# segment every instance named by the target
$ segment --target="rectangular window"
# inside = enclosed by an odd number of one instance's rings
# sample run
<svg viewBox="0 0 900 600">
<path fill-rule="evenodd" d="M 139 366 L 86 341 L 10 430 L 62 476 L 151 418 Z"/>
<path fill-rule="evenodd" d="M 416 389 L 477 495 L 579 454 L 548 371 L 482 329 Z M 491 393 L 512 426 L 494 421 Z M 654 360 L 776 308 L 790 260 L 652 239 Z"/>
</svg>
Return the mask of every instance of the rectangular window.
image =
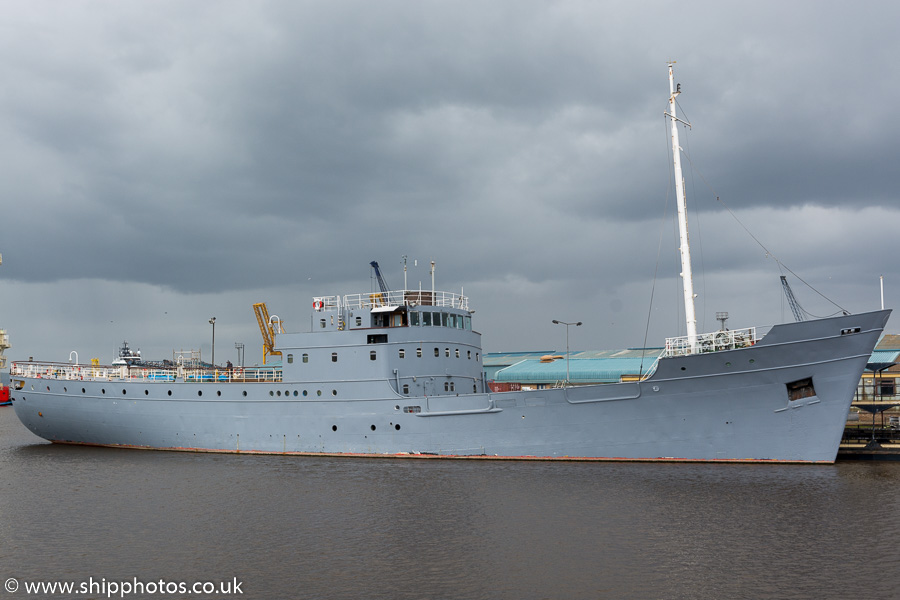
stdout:
<svg viewBox="0 0 900 600">
<path fill-rule="evenodd" d="M 338 358 L 338 356 L 336 352 L 332 353 L 331 361 L 333 362 L 337 362 Z"/>
<path fill-rule="evenodd" d="M 405 351 L 402 347 L 398 350 L 399 354 L 399 358 L 403 359 L 404 357 L 405 359 Z"/>
<path fill-rule="evenodd" d="M 450 350 L 449 348 L 445 348 L 445 355 L 448 359 L 450 356 Z"/>
<path fill-rule="evenodd" d="M 460 358 L 460 351 L 457 347 L 457 349 L 455 349 L 455 354 L 456 358 Z"/>
<path fill-rule="evenodd" d="M 354 319 L 356 319 L 356 325 L 357 327 L 361 327 L 362 325 L 362 317 L 360 316 L 358 316 Z"/>
<path fill-rule="evenodd" d="M 435 357 L 439 357 L 440 355 L 439 348 L 435 347 L 434 350 L 434 355 Z"/>
<path fill-rule="evenodd" d="M 307 363 L 309 362 L 309 358 L 308 354 L 304 353 L 302 356 L 302 361 L 303 363 Z"/>
<path fill-rule="evenodd" d="M 293 354 L 288 354 L 287 357 L 287 362 L 290 364 L 294 363 L 293 362 Z"/>
<path fill-rule="evenodd" d="M 369 334 L 367 337 L 367 344 L 374 344 L 387 343 L 388 339 L 387 334 Z"/>
<path fill-rule="evenodd" d="M 416 353 L 418 358 L 421 358 L 422 356 L 422 350 L 421 348 L 417 348 Z"/>
<path fill-rule="evenodd" d="M 406 406 L 402 409 L 404 413 L 420 413 L 421 411 L 421 407 L 419 406 Z"/>
<path fill-rule="evenodd" d="M 404 384 L 402 390 L 404 391 L 402 392 L 404 395 L 408 395 L 409 393 L 409 386 L 408 384 Z"/>
<path fill-rule="evenodd" d="M 325 328 L 326 326 L 326 319 L 322 318 L 324 319 L 320 319 L 320 328 Z"/>
<path fill-rule="evenodd" d="M 371 350 L 373 351 L 370 351 L 370 359 L 371 361 L 375 361 L 377 359 L 377 355 L 375 350 Z"/>
</svg>

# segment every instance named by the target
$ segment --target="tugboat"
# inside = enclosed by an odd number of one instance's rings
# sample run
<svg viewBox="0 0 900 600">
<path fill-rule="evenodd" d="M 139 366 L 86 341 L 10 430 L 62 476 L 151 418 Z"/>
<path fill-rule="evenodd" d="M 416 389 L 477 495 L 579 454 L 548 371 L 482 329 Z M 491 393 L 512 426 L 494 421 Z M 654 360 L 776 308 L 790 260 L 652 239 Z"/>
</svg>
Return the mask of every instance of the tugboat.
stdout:
<svg viewBox="0 0 900 600">
<path fill-rule="evenodd" d="M 891 313 L 887 310 L 776 325 L 763 335 L 754 328 L 697 333 L 675 110 L 676 87 L 669 64 L 669 112 L 672 128 L 688 336 L 667 339 L 665 353 L 651 360 L 634 376 L 614 383 L 524 391 L 490 392 L 483 373 L 481 335 L 475 330 L 469 298 L 459 293 L 432 290 L 389 289 L 375 263 L 380 292 L 313 297 L 311 330 L 287 333 L 261 310 L 257 311 L 267 359 L 262 367 L 225 369 L 178 366 L 151 368 L 127 360 L 105 367 L 29 361 L 12 363 L 15 414 L 34 433 L 55 443 L 207 452 L 389 457 L 506 459 L 833 463 L 860 375 Z"/>
</svg>

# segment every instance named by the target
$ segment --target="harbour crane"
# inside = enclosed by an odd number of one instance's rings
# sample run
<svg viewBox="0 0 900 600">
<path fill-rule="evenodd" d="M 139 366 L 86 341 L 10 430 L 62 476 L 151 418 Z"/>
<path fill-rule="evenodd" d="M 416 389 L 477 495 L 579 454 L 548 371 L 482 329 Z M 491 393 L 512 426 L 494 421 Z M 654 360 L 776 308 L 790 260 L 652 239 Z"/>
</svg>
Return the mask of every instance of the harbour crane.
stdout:
<svg viewBox="0 0 900 600">
<path fill-rule="evenodd" d="M 806 312 L 800 305 L 796 299 L 785 275 L 781 275 L 780 277 L 784 292 L 794 316 L 796 322 L 798 322 L 806 320 Z"/>
</svg>

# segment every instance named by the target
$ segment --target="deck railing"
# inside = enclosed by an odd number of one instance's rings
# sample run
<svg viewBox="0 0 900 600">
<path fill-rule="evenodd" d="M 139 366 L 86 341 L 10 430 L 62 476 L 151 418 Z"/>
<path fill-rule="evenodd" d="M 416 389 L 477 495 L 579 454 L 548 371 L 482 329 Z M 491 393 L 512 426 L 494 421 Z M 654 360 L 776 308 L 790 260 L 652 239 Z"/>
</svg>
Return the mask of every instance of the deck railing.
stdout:
<svg viewBox="0 0 900 600">
<path fill-rule="evenodd" d="M 693 342 L 689 336 L 666 338 L 665 356 L 678 356 L 723 351 L 749 347 L 756 344 L 758 340 L 755 327 L 732 330 L 722 330 L 710 333 L 698 334 Z"/>
<path fill-rule="evenodd" d="M 367 309 L 391 306 L 430 306 L 454 308 L 468 310 L 468 298 L 460 294 L 442 291 L 395 290 L 386 292 L 375 292 L 364 294 L 353 294 L 342 296 L 326 296 L 314 298 L 314 307 L 318 310 L 338 310 L 342 307 L 350 309 Z"/>
<path fill-rule="evenodd" d="M 10 370 L 10 377 L 18 377 L 63 380 L 172 382 L 176 381 L 193 382 L 278 382 L 282 380 L 282 372 L 280 368 L 270 367 L 228 368 L 163 368 L 136 366 L 81 365 L 76 364 L 26 361 L 12 363 Z"/>
</svg>

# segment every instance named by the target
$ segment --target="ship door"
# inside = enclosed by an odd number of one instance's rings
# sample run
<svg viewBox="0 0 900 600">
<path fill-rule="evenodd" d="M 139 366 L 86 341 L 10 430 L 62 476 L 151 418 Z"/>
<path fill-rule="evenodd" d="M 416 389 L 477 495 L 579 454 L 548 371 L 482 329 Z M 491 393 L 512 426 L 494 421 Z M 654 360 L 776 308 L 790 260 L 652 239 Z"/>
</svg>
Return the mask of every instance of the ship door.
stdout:
<svg viewBox="0 0 900 600">
<path fill-rule="evenodd" d="M 424 386 L 424 396 L 431 396 L 435 395 L 435 382 L 433 377 L 425 379 Z"/>
</svg>

